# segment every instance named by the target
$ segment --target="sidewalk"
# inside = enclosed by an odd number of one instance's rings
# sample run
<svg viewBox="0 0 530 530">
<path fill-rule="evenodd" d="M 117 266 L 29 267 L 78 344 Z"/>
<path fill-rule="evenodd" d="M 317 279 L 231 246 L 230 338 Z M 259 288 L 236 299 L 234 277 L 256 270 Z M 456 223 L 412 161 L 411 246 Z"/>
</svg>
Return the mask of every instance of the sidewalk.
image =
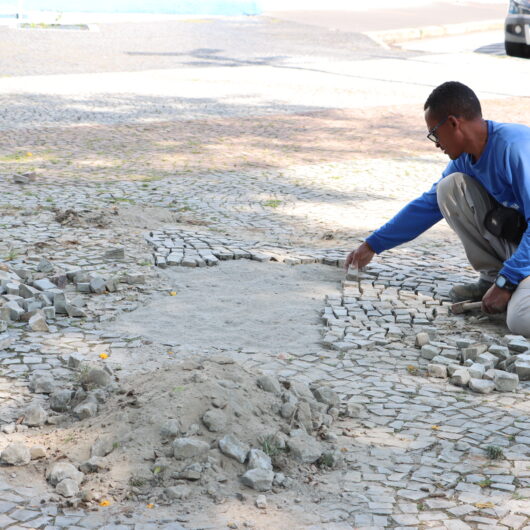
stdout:
<svg viewBox="0 0 530 530">
<path fill-rule="evenodd" d="M 304 11 L 273 11 L 264 13 L 264 15 L 302 24 L 312 25 L 340 31 L 362 33 L 385 42 L 394 42 L 419 38 L 466 33 L 474 31 L 485 31 L 502 28 L 507 11 L 507 7 L 504 3 L 494 4 L 442 2 L 435 2 L 399 8 L 383 8 L 378 10 Z"/>
</svg>

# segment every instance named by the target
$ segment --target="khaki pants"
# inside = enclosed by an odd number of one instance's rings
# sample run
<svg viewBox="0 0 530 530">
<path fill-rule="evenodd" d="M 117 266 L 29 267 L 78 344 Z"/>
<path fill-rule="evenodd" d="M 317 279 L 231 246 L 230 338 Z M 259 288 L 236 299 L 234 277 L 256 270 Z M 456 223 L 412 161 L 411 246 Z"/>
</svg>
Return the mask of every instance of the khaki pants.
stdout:
<svg viewBox="0 0 530 530">
<path fill-rule="evenodd" d="M 468 259 L 471 265 L 480 275 L 483 280 L 494 281 L 504 262 L 515 252 L 517 245 L 496 237 L 487 231 L 483 224 L 486 213 L 497 204 L 479 182 L 463 173 L 453 173 L 440 181 L 437 187 L 437 198 L 440 209 L 447 223 L 456 233 L 462 242 Z M 512 296 L 508 305 L 506 319 L 508 328 L 512 333 L 524 335 L 530 338 L 530 276 L 522 281 Z"/>
</svg>

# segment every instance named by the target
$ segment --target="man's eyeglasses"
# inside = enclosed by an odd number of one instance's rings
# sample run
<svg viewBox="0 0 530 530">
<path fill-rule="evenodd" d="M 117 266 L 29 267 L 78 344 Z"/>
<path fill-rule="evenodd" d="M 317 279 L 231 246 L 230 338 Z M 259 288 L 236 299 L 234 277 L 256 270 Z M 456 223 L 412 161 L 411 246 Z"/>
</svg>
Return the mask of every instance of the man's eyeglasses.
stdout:
<svg viewBox="0 0 530 530">
<path fill-rule="evenodd" d="M 448 115 L 446 118 L 441 121 L 434 127 L 428 131 L 427 138 L 431 141 L 435 143 L 439 142 L 438 136 L 436 132 L 438 128 L 442 126 L 447 120 L 449 117 Z"/>
</svg>

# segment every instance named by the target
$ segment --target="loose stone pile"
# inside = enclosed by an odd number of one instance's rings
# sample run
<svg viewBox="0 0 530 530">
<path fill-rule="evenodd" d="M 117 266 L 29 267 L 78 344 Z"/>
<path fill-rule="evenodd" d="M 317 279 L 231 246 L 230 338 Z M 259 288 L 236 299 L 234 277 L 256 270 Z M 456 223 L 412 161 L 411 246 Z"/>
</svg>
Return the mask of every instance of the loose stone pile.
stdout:
<svg viewBox="0 0 530 530">
<path fill-rule="evenodd" d="M 449 381 L 456 386 L 468 387 L 475 392 L 482 393 L 489 393 L 495 390 L 502 392 L 516 391 L 519 380 L 530 380 L 530 346 L 526 339 L 521 336 L 507 335 L 502 339 L 505 345 L 499 344 L 477 343 L 465 338 L 443 342 L 439 341 L 431 341 L 427 333 L 419 333 L 416 338 L 416 345 L 421 348 L 420 356 L 432 362 L 428 365 L 429 376 L 445 378 L 450 377 Z"/>
<path fill-rule="evenodd" d="M 55 319 L 56 315 L 67 315 L 71 317 L 86 317 L 87 313 L 82 308 L 85 304 L 84 299 L 78 296 L 68 300 L 65 290 L 68 284 L 72 284 L 73 288 L 69 290 L 71 295 L 76 292 L 81 293 L 102 294 L 106 292 L 115 292 L 121 278 L 115 277 L 106 280 L 100 275 L 79 269 L 64 271 L 56 271 L 54 266 L 49 260 L 42 258 L 38 263 L 35 270 L 17 267 L 12 269 L 6 266 L 0 272 L 0 314 L 1 318 L 0 331 L 7 331 L 7 322 L 28 321 L 30 328 L 35 331 L 50 331 L 46 321 Z M 142 282 L 144 278 L 133 278 L 130 283 Z M 119 249 L 122 254 L 124 249 Z"/>
</svg>

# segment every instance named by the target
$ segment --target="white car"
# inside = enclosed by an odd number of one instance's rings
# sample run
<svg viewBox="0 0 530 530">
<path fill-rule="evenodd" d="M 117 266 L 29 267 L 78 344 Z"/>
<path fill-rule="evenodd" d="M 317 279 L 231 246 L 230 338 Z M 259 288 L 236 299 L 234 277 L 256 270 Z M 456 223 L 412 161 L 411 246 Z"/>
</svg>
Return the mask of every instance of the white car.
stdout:
<svg viewBox="0 0 530 530">
<path fill-rule="evenodd" d="M 505 47 L 507 55 L 526 58 L 530 58 L 530 0 L 510 0 L 509 11 L 505 21 Z"/>
</svg>

